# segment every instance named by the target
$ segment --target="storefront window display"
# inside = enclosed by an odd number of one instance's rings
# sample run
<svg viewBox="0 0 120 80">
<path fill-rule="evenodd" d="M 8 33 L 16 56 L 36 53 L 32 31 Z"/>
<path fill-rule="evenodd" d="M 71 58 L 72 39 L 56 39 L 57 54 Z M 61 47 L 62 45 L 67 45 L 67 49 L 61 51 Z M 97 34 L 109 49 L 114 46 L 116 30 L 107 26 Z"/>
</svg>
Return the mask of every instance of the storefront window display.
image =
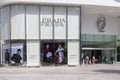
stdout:
<svg viewBox="0 0 120 80">
<path fill-rule="evenodd" d="M 17 42 L 19 43 L 10 42 L 12 43 L 8 42 L 10 43 L 6 42 L 7 43 L 3 44 L 2 48 L 3 50 L 2 54 L 3 52 L 2 57 L 2 61 L 3 65 L 7 66 L 8 65 L 13 65 L 17 66 L 18 65 L 22 65 L 26 60 L 26 55 L 25 51 L 26 47 L 25 49 L 25 44 L 23 43 Z"/>
<path fill-rule="evenodd" d="M 10 49 L 10 45 L 11 44 L 7 43 L 2 46 L 3 48 L 2 61 L 3 64 L 8 64 L 9 66 L 10 62 L 10 58 L 11 60 L 10 56 L 11 54 Z"/>
<path fill-rule="evenodd" d="M 23 43 L 13 43 L 11 46 L 11 64 L 23 64 Z"/>
<path fill-rule="evenodd" d="M 47 42 L 42 42 L 41 47 L 41 58 L 43 66 L 45 64 L 65 64 L 66 63 L 66 59 L 67 55 L 66 56 L 67 52 L 65 51 L 67 51 L 65 47 L 66 46 L 65 42 L 49 42 L 45 41 Z"/>
<path fill-rule="evenodd" d="M 1 31 L 1 39 L 3 47 L 1 48 L 3 49 L 2 54 L 2 63 L 13 65 L 15 64 L 29 66 L 41 66 L 41 64 L 65 64 L 69 63 L 66 61 L 71 60 L 68 65 L 73 65 L 71 64 L 78 65 L 79 63 L 79 56 L 80 50 L 79 52 L 80 46 L 78 46 L 78 45 L 80 41 L 80 6 L 76 7 L 70 6 L 72 7 L 64 6 L 58 6 L 30 5 L 9 5 L 11 6 L 6 6 L 2 8 L 1 9 Z M 76 49 L 76 55 L 72 52 L 70 51 L 73 50 L 74 49 L 73 45 L 77 45 L 75 49 Z M 15 59 L 16 55 L 20 59 L 16 60 Z M 71 41 L 72 39 L 72 45 L 70 42 L 70 44 L 67 42 Z M 8 41 L 10 42 L 6 44 L 6 41 Z M 7 57 L 10 60 L 8 61 L 7 62 Z M 78 62 L 74 64 L 75 61 L 77 61 Z M 7 47 L 9 44 L 9 48 Z M 69 58 L 69 59 L 66 58 L 70 57 Z M 67 47 L 70 46 L 69 48 Z M 68 52 L 69 50 L 69 53 L 66 52 Z M 4 54 L 6 53 L 7 55 Z M 6 17 L 7 15 L 7 19 Z M 77 40 L 77 44 L 76 42 Z M 68 53 L 68 57 L 67 55 Z M 6 59 L 5 57 L 6 55 Z"/>
</svg>

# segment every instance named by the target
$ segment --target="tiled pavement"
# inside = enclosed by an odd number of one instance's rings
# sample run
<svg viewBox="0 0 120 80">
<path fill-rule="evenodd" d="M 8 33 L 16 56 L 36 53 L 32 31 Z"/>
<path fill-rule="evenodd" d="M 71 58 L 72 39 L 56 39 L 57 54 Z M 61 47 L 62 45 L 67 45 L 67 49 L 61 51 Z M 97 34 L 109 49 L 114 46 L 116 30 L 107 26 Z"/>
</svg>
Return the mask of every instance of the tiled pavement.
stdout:
<svg viewBox="0 0 120 80">
<path fill-rule="evenodd" d="M 117 71 L 118 70 L 119 72 L 120 68 L 120 64 L 113 64 L 115 65 L 107 64 L 95 64 L 93 65 L 85 65 L 73 67 L 70 67 L 66 65 L 67 66 L 49 66 L 35 67 L 0 67 L 0 73 L 14 73 L 14 72 L 19 74 L 20 73 L 32 73 L 30 72 L 35 73 L 49 73 L 47 72 L 52 73 L 56 73 L 54 72 L 59 73 L 74 73 L 72 72 L 77 73 L 93 73 L 100 72 L 100 69 L 102 73 L 102 70 L 106 70 L 104 71 L 109 70 L 113 70 Z"/>
<path fill-rule="evenodd" d="M 89 66 L 84 65 L 75 67 L 61 66 L 53 66 L 37 67 L 30 67 L 32 68 L 24 67 L 0 67 L 0 80 L 120 80 L 120 64 L 110 65 L 112 64 L 96 64 L 94 65 L 87 65 Z"/>
</svg>

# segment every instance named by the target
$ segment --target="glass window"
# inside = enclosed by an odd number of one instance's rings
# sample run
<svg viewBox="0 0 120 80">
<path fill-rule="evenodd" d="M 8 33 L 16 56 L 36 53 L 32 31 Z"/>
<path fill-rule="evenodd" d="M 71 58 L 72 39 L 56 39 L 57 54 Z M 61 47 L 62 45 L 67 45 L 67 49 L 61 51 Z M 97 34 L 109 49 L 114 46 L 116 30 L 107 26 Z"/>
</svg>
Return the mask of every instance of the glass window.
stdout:
<svg viewBox="0 0 120 80">
<path fill-rule="evenodd" d="M 82 41 L 86 41 L 86 34 L 81 34 L 81 39 Z"/>
<path fill-rule="evenodd" d="M 1 36 L 2 40 L 5 40 L 10 39 L 10 12 L 9 7 L 5 7 L 1 9 Z"/>
<path fill-rule="evenodd" d="M 2 45 L 2 61 L 3 65 L 6 64 L 4 65 L 9 65 L 11 62 L 11 54 L 10 47 L 10 43 L 6 43 Z"/>
<path fill-rule="evenodd" d="M 86 41 L 90 41 L 94 42 L 94 35 L 89 35 L 91 34 L 87 35 L 86 36 Z"/>
<path fill-rule="evenodd" d="M 54 38 L 57 39 L 66 39 L 66 8 L 64 7 L 55 7 L 54 14 L 54 20 L 53 18 L 54 24 L 54 30 L 55 28 L 54 36 L 55 34 Z"/>
<path fill-rule="evenodd" d="M 37 6 L 27 6 L 26 9 L 26 25 L 27 29 L 26 27 L 27 31 L 27 39 L 39 39 L 39 7 Z"/>
<path fill-rule="evenodd" d="M 11 39 L 25 39 L 25 7 L 23 6 L 11 6 Z"/>
<path fill-rule="evenodd" d="M 103 42 L 103 35 L 94 35 L 95 39 L 95 42 Z"/>
<path fill-rule="evenodd" d="M 42 6 L 41 9 L 40 14 L 40 18 L 42 19 L 40 19 L 41 33 L 41 39 L 53 39 L 53 7 L 48 6 L 50 7 L 46 6 Z"/>
<path fill-rule="evenodd" d="M 112 40 L 112 39 L 111 35 L 104 35 L 104 41 L 107 42 L 111 42 Z"/>
<path fill-rule="evenodd" d="M 79 39 L 80 35 L 79 37 L 79 21 L 80 9 L 78 8 L 68 8 L 68 39 Z"/>
</svg>

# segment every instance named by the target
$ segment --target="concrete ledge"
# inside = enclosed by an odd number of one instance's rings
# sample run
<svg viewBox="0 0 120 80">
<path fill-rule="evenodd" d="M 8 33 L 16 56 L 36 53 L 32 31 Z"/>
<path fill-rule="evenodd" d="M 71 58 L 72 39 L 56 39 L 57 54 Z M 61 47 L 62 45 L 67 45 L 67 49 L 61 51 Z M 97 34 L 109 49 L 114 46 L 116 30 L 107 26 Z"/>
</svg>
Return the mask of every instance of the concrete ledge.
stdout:
<svg viewBox="0 0 120 80">
<path fill-rule="evenodd" d="M 79 65 L 66 65 L 69 67 L 77 67 Z"/>
</svg>

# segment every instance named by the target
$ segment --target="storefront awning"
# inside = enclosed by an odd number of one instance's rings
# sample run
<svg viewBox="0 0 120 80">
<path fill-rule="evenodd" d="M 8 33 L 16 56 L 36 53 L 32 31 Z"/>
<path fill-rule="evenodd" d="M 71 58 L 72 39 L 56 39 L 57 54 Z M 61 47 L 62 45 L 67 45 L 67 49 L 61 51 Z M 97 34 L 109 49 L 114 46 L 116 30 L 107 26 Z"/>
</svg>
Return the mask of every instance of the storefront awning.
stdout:
<svg viewBox="0 0 120 80">
<path fill-rule="evenodd" d="M 82 50 L 116 50 L 116 48 L 97 48 L 85 47 L 87 48 L 82 48 Z"/>
</svg>

